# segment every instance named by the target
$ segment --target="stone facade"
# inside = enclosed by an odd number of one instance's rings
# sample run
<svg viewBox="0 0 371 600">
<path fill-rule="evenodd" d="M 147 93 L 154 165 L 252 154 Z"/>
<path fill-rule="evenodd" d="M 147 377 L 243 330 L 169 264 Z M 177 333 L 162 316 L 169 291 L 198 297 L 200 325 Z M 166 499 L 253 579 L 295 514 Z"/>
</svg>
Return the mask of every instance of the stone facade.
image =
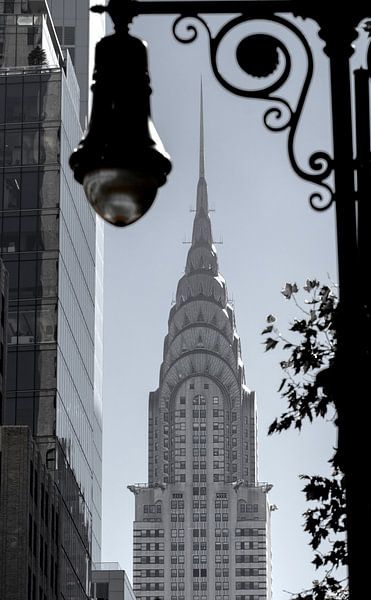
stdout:
<svg viewBox="0 0 371 600">
<path fill-rule="evenodd" d="M 52 600 L 59 597 L 60 539 L 60 499 L 51 477 L 41 459 L 28 427 L 10 427 L 2 426 L 0 430 L 0 541 L 0 598 L 6 600 L 24 600 L 33 598 L 43 600 Z"/>
</svg>

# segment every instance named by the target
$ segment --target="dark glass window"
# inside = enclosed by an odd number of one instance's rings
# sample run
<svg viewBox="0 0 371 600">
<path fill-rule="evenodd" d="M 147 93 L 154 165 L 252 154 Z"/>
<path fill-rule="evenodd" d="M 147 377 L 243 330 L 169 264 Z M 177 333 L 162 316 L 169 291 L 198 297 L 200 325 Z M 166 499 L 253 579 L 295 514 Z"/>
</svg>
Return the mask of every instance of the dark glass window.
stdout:
<svg viewBox="0 0 371 600">
<path fill-rule="evenodd" d="M 20 181 L 20 175 L 19 171 L 15 171 L 10 173 L 6 173 L 4 177 L 4 195 L 3 208 L 12 210 L 20 208 L 20 192 L 21 188 Z"/>
<path fill-rule="evenodd" d="M 109 598 L 108 593 L 109 595 L 109 590 L 108 588 L 109 584 L 105 582 L 100 582 L 102 583 L 96 583 L 96 597 L 100 600 L 108 600 Z"/>
<path fill-rule="evenodd" d="M 38 164 L 39 160 L 39 129 L 23 129 L 22 152 L 22 160 L 24 164 Z"/>
<path fill-rule="evenodd" d="M 67 26 L 65 27 L 64 28 L 64 44 L 67 45 L 71 45 L 71 46 L 75 45 L 75 27 Z"/>
<path fill-rule="evenodd" d="M 14 11 L 14 6 L 15 0 L 5 0 L 4 3 L 4 13 L 8 13 L 12 14 Z"/>
<path fill-rule="evenodd" d="M 20 122 L 22 119 L 22 83 L 13 83 L 7 85 L 6 100 L 6 120 L 8 123 L 13 122 Z"/>
<path fill-rule="evenodd" d="M 21 221 L 20 244 L 20 251 L 35 251 L 37 248 L 37 236 L 38 220 L 36 216 L 22 216 Z"/>
<path fill-rule="evenodd" d="M 38 32 L 39 31 L 38 27 L 29 26 L 28 28 L 27 26 L 27 45 L 31 46 L 35 46 L 37 44 L 37 40 Z"/>
<path fill-rule="evenodd" d="M 8 342 L 10 345 L 15 344 L 26 344 L 33 343 L 35 339 L 35 313 L 32 306 L 28 310 L 27 307 L 22 307 L 22 310 L 15 312 L 9 312 L 8 323 Z"/>
<path fill-rule="evenodd" d="M 5 154 L 5 146 L 4 148 L 5 140 L 5 134 L 4 130 L 0 130 L 0 164 L 2 165 L 4 164 Z"/>
<path fill-rule="evenodd" d="M 18 280 L 19 264 L 18 260 L 6 260 L 6 267 L 8 271 L 9 277 L 9 299 L 17 298 L 18 294 Z"/>
<path fill-rule="evenodd" d="M 4 217 L 3 222 L 3 229 L 1 245 L 2 252 L 14 252 L 18 251 L 19 247 L 19 216 L 11 217 Z"/>
<path fill-rule="evenodd" d="M 24 350 L 22 351 L 18 351 L 17 372 L 17 390 L 28 390 L 34 388 L 35 354 L 33 350 Z"/>
<path fill-rule="evenodd" d="M 0 123 L 4 123 L 5 111 L 5 86 L 3 81 L 1 82 L 0 83 Z"/>
<path fill-rule="evenodd" d="M 22 161 L 22 139 L 21 130 L 12 130 L 10 131 L 6 131 L 5 134 L 4 162 L 6 166 L 19 166 Z"/>
<path fill-rule="evenodd" d="M 24 86 L 23 114 L 23 121 L 28 122 L 38 121 L 40 117 L 39 112 L 39 99 L 40 87 L 38 83 L 34 82 L 27 82 Z"/>
<path fill-rule="evenodd" d="M 24 260 L 20 262 L 19 277 L 19 298 L 34 298 L 36 294 L 37 260 Z"/>
<path fill-rule="evenodd" d="M 21 203 L 22 209 L 29 209 L 38 208 L 39 201 L 38 200 L 38 172 L 30 171 L 22 172 L 22 196 Z"/>
<path fill-rule="evenodd" d="M 17 357 L 17 352 L 8 352 L 7 365 L 7 392 L 16 388 L 16 379 Z M 5 416 L 5 422 L 9 424 L 15 424 L 15 404 L 14 399 L 9 399 L 5 403 L 5 407 L 6 411 Z"/>
</svg>

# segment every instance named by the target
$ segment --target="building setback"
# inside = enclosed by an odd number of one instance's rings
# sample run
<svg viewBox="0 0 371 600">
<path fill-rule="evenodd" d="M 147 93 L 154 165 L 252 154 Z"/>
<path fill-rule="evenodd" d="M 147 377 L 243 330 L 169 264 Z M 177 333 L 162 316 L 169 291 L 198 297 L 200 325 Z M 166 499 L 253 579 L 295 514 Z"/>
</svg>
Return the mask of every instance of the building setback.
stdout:
<svg viewBox="0 0 371 600">
<path fill-rule="evenodd" d="M 70 57 L 64 59 L 46 3 L 42 0 L 17 0 L 13 2 L 0 1 L 0 255 L 9 274 L 7 393 L 2 406 L 2 424 L 6 426 L 29 426 L 42 462 L 47 468 L 59 495 L 60 539 L 59 569 L 57 597 L 66 600 L 84 600 L 89 596 L 91 559 L 100 560 L 101 428 L 101 393 L 95 382 L 102 365 L 97 365 L 96 302 L 97 227 L 95 217 L 86 200 L 82 188 L 75 181 L 68 165 L 69 156 L 82 134 L 79 122 L 79 87 Z M 24 596 L 4 595 L 1 600 L 17 600 Z M 38 576 L 31 563 L 31 578 Z M 41 542 L 38 538 L 36 552 L 41 552 Z"/>
<path fill-rule="evenodd" d="M 168 334 L 165 339 L 159 386 L 149 397 L 149 483 L 129 486 L 135 497 L 133 592 L 138 600 L 271 600 L 270 506 L 267 497 L 270 485 L 257 483 L 256 395 L 246 387 L 239 338 L 237 334 L 233 306 L 228 302 L 225 281 L 220 273 L 211 231 L 204 166 L 203 120 L 201 107 L 200 164 L 196 209 L 191 246 L 187 258 L 185 273 L 178 283 L 176 301 L 170 312 Z"/>
<path fill-rule="evenodd" d="M 92 585 L 91 596 L 92 600 L 136 600 L 130 583 L 125 571 L 121 569 L 120 565 L 117 563 L 104 563 L 93 563 L 92 580 Z"/>
</svg>

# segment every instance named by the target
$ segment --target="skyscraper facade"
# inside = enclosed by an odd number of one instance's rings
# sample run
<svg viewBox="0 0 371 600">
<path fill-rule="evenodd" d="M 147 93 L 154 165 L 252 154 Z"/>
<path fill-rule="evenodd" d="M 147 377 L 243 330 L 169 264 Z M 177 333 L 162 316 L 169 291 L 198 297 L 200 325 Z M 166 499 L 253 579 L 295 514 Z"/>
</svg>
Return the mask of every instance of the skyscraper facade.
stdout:
<svg viewBox="0 0 371 600">
<path fill-rule="evenodd" d="M 46 2 L 42 0 L 1 1 L 0 8 L 0 253 L 9 275 L 7 394 L 3 402 L 3 425 L 29 425 L 43 463 L 52 476 L 60 498 L 60 547 L 58 589 L 61 598 L 85 599 L 89 593 L 91 559 L 100 561 L 101 429 L 101 390 L 100 340 L 95 324 L 101 322 L 101 311 L 95 298 L 100 298 L 101 279 L 97 278 L 97 264 L 102 267 L 102 257 L 97 246 L 97 231 L 100 227 L 85 198 L 82 188 L 75 181 L 68 165 L 69 156 L 81 137 L 79 87 L 70 56 L 63 56 Z M 41 553 L 40 540 L 36 540 L 35 553 Z"/>
<path fill-rule="evenodd" d="M 228 300 L 225 281 L 219 270 L 217 257 L 212 237 L 204 163 L 203 120 L 201 107 L 200 161 L 197 201 L 191 245 L 188 253 L 185 272 L 178 284 L 175 304 L 171 308 L 158 389 L 149 396 L 149 483 L 128 486 L 135 495 L 134 562 L 133 584 L 137 600 L 270 600 L 271 594 L 270 506 L 266 495 L 271 486 L 257 482 L 256 397 L 246 386 L 239 337 L 236 330 L 234 311 Z"/>
<path fill-rule="evenodd" d="M 65 55 L 67 51 L 70 55 L 80 87 L 80 119 L 82 127 L 85 128 L 87 118 L 89 110 L 89 84 L 93 67 L 94 47 L 99 38 L 104 35 L 104 18 L 89 13 L 89 6 L 100 4 L 105 4 L 105 0 L 47 0 L 51 12 L 58 38 Z"/>
<path fill-rule="evenodd" d="M 64 55 L 67 60 L 67 53 L 73 65 L 79 88 L 80 123 L 83 131 L 87 124 L 90 107 L 89 82 L 91 82 L 94 63 L 95 46 L 97 42 L 105 33 L 105 17 L 88 12 L 91 5 L 105 4 L 105 0 L 47 0 L 55 30 Z M 95 227 L 95 313 L 94 346 L 95 359 L 94 378 L 93 451 L 94 455 L 93 460 L 95 467 L 93 471 L 93 501 L 92 505 L 93 519 L 96 525 L 93 529 L 93 561 L 100 562 L 101 535 L 101 496 L 102 436 L 103 352 L 103 265 L 104 243 L 104 225 L 102 220 L 96 218 Z"/>
</svg>

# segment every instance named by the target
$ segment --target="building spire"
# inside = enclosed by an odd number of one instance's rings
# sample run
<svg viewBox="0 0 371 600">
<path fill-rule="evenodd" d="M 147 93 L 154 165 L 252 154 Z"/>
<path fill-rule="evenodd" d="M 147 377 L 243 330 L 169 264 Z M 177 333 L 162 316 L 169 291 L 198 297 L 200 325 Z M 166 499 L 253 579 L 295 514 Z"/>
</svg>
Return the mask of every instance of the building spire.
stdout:
<svg viewBox="0 0 371 600">
<path fill-rule="evenodd" d="M 207 187 L 205 175 L 204 121 L 202 80 L 201 79 L 200 96 L 200 119 L 199 178 L 197 188 L 197 199 L 195 215 L 193 226 L 192 241 L 191 247 L 188 253 L 186 268 L 186 273 L 190 273 L 196 270 L 206 270 L 209 275 L 217 276 L 218 270 L 217 259 L 213 242 L 211 226 L 209 215 Z"/>
<path fill-rule="evenodd" d="M 201 76 L 200 93 L 200 140 L 199 163 L 199 176 L 200 178 L 205 176 L 205 172 L 204 139 L 204 133 L 203 110 L 203 93 L 202 78 Z"/>
<path fill-rule="evenodd" d="M 204 132 L 204 121 L 203 98 L 203 91 L 202 80 L 201 78 L 200 91 L 200 134 L 199 145 L 199 178 L 197 192 L 197 203 L 195 223 L 196 224 L 198 215 L 202 213 L 208 217 L 208 206 L 207 189 L 205 177 L 205 155 Z M 211 240 L 211 230 L 210 233 L 210 244 Z"/>
</svg>

